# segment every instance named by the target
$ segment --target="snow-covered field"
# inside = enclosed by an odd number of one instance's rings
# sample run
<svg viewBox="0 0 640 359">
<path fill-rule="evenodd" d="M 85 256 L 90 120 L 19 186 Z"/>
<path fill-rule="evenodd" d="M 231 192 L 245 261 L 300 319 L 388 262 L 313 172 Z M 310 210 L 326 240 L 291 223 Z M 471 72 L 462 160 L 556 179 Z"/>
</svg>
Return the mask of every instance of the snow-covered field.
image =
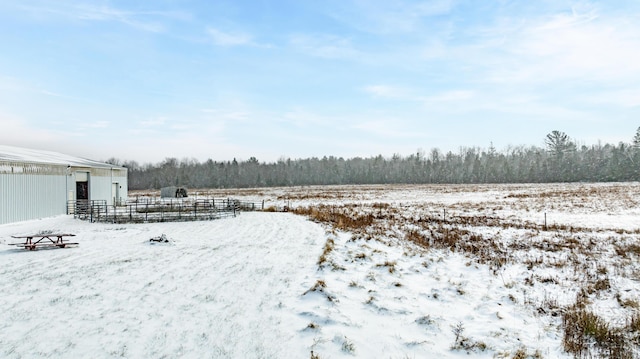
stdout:
<svg viewBox="0 0 640 359">
<path fill-rule="evenodd" d="M 589 308 L 613 327 L 623 329 L 627 345 L 635 345 L 640 334 L 627 324 L 640 308 L 640 242 L 640 189 L 637 183 L 623 184 L 491 185 L 475 186 L 339 186 L 245 190 L 207 191 L 209 195 L 236 197 L 280 207 L 286 205 L 308 216 L 285 213 L 243 213 L 237 217 L 203 222 L 136 224 L 92 224 L 65 216 L 4 225 L 0 229 L 0 357 L 103 358 L 311 358 L 464 358 L 470 356 L 492 358 L 570 358 L 563 348 L 563 314 L 574 306 L 581 292 Z M 43 232 L 74 232 L 78 248 L 26 251 L 6 244 L 16 242 L 9 236 Z M 165 234 L 172 242 L 152 245 L 148 239 Z M 361 228 L 358 221 L 342 223 L 349 218 L 369 219 Z M 437 241 L 451 239 L 453 232 L 459 242 L 445 245 Z M 638 357 L 638 348 L 628 347 L 628 352 Z"/>
</svg>

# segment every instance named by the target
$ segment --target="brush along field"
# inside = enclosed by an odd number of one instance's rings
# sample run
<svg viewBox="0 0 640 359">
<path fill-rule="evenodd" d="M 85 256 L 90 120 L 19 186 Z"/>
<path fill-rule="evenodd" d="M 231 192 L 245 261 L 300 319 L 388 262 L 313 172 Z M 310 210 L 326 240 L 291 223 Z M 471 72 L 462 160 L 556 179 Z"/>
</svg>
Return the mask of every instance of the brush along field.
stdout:
<svg viewBox="0 0 640 359">
<path fill-rule="evenodd" d="M 557 358 L 590 357 L 639 358 L 640 337 L 640 186 L 636 183 L 607 184 L 373 186 L 334 186 L 188 192 L 192 196 L 230 197 L 258 203 L 264 201 L 266 210 L 289 209 L 288 213 L 243 213 L 237 217 L 204 222 L 119 224 L 87 223 L 67 216 L 0 225 L 0 358 L 46 357 L 141 358 L 153 357 L 230 358 L 469 358 Z M 59 231 L 75 233 L 78 248 L 32 251 L 14 249 L 10 236 Z M 148 239 L 165 233 L 170 243 L 151 244 Z M 138 192 L 129 196 L 157 194 Z"/>
</svg>

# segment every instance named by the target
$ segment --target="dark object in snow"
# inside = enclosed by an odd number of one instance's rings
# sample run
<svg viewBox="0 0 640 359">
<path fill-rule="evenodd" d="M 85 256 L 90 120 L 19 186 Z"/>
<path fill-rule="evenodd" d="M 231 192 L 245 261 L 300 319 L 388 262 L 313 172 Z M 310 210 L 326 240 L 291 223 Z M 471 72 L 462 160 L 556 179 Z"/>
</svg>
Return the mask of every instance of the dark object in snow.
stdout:
<svg viewBox="0 0 640 359">
<path fill-rule="evenodd" d="M 155 242 L 168 243 L 169 241 L 165 234 L 163 234 L 160 236 L 151 238 L 149 241 L 151 242 Z"/>
<path fill-rule="evenodd" d="M 186 189 L 187 188 L 174 186 L 168 186 L 170 187 L 165 187 L 161 189 L 161 197 L 164 198 L 184 198 L 188 197 Z"/>
</svg>

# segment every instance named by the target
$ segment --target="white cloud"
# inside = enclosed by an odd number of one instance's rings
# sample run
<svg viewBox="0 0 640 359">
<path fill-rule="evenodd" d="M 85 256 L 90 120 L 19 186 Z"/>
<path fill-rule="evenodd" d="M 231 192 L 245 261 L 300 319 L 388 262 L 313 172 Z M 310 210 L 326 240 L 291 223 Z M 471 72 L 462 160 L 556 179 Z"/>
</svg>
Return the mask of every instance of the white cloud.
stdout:
<svg viewBox="0 0 640 359">
<path fill-rule="evenodd" d="M 583 82 L 594 81 L 604 83 L 627 81 L 631 78 L 640 79 L 640 28 L 638 22 L 619 16 L 601 15 L 592 10 L 586 13 L 557 14 L 529 20 L 520 24 L 509 22 L 499 22 L 492 28 L 484 32 L 485 36 L 476 43 L 464 45 L 457 53 L 460 61 L 467 62 L 466 58 L 473 59 L 471 66 L 484 72 L 485 79 L 493 82 L 508 83 L 551 83 L 555 81 L 572 80 Z"/>
<path fill-rule="evenodd" d="M 83 126 L 87 128 L 98 129 L 108 128 L 110 125 L 110 121 L 96 121 L 94 122 L 87 122 L 83 123 Z"/>
<path fill-rule="evenodd" d="M 426 104 L 436 104 L 443 103 L 458 102 L 467 100 L 472 99 L 475 95 L 473 91 L 467 90 L 454 90 L 450 91 L 445 91 L 436 95 L 426 96 L 420 99 Z"/>
<path fill-rule="evenodd" d="M 251 114 L 249 111 L 236 109 L 217 109 L 203 109 L 200 111 L 206 114 L 217 120 L 231 121 L 234 122 L 244 121 L 248 120 Z"/>
<path fill-rule="evenodd" d="M 31 81 L 10 76 L 6 76 L 0 75 L 0 91 L 11 93 L 29 93 L 34 94 L 45 95 L 51 97 L 77 100 L 78 98 L 70 96 L 60 93 L 42 88 L 40 85 L 36 84 Z"/>
<path fill-rule="evenodd" d="M 317 57 L 333 59 L 352 59 L 359 58 L 361 54 L 353 46 L 349 38 L 325 34 L 318 34 L 314 35 L 308 34 L 298 34 L 290 37 L 290 44 L 299 50 L 309 55 Z"/>
<path fill-rule="evenodd" d="M 139 122 L 139 126 L 141 127 L 148 128 L 152 128 L 164 126 L 168 118 L 164 117 L 160 116 L 161 117 L 156 117 L 143 120 Z"/>
<path fill-rule="evenodd" d="M 218 29 L 212 27 L 208 27 L 207 32 L 210 37 L 215 44 L 221 46 L 232 46 L 247 45 L 252 44 L 252 39 L 250 35 L 243 33 L 237 33 L 225 32 Z"/>
<path fill-rule="evenodd" d="M 284 113 L 282 117 L 283 122 L 291 124 L 297 127 L 307 127 L 311 125 L 316 126 L 332 126 L 332 124 L 336 123 L 336 118 L 328 115 L 319 114 L 302 108 L 296 108 L 291 110 Z"/>
<path fill-rule="evenodd" d="M 47 146 L 52 143 L 60 144 L 64 143 L 65 133 L 48 130 L 38 125 L 33 125 L 15 116 L 5 113 L 0 112 L 0 123 L 2 123 L 2 131 L 0 131 L 0 143 L 14 146 L 36 148 L 42 149 L 43 144 Z M 55 149 L 48 148 L 50 151 Z"/>
<path fill-rule="evenodd" d="M 181 12 L 145 11 L 131 11 L 123 10 L 106 5 L 100 5 L 88 4 L 84 2 L 78 2 L 56 3 L 47 2 L 40 5 L 29 5 L 19 6 L 22 10 L 40 17 L 43 15 L 72 19 L 83 21 L 105 21 L 118 22 L 144 31 L 157 33 L 166 31 L 165 26 L 161 21 L 151 19 L 154 18 L 167 18 L 184 20 L 190 18 L 188 14 Z"/>
<path fill-rule="evenodd" d="M 636 88 L 628 88 L 623 90 L 603 91 L 595 95 L 587 95 L 581 96 L 586 103 L 610 105 L 626 108 L 640 107 L 640 91 Z"/>
<path fill-rule="evenodd" d="M 188 132 L 206 132 L 209 124 L 198 123 L 194 120 L 182 118 L 178 115 L 168 115 L 166 116 L 158 116 L 149 118 L 138 122 L 138 126 L 129 128 L 131 133 L 147 134 L 156 136 L 160 136 L 166 134 L 178 134 L 183 135 Z"/>
<path fill-rule="evenodd" d="M 237 124 L 249 121 L 252 117 L 256 117 L 254 111 L 247 101 L 242 95 L 234 94 L 222 94 L 219 99 L 210 104 L 211 107 L 203 108 L 199 110 L 203 118 L 207 121 L 211 121 L 223 123 L 235 123 Z"/>
<path fill-rule="evenodd" d="M 386 85 L 370 85 L 363 88 L 364 91 L 376 97 L 384 98 L 397 99 L 414 99 L 414 96 L 410 95 L 410 91 L 407 89 L 402 87 Z"/>
<path fill-rule="evenodd" d="M 425 137 L 425 134 L 415 130 L 407 128 L 408 125 L 403 120 L 395 118 L 389 117 L 388 118 L 384 118 L 367 121 L 362 121 L 352 126 L 352 128 L 364 132 L 378 136 L 388 138 L 418 138 Z"/>
<path fill-rule="evenodd" d="M 389 1 L 380 1 L 362 0 L 348 1 L 340 0 L 332 4 L 330 15 L 340 21 L 361 31 L 379 34 L 403 33 L 414 32 L 423 27 L 425 18 L 446 14 L 450 12 L 455 4 L 454 0 L 408 1 L 401 0 Z"/>
<path fill-rule="evenodd" d="M 429 106 L 441 104 L 450 106 L 452 102 L 459 102 L 471 100 L 476 96 L 475 92 L 471 90 L 450 90 L 428 95 L 416 93 L 418 92 L 407 88 L 398 86 L 382 85 L 371 85 L 363 88 L 365 92 L 370 94 L 374 97 L 419 102 Z"/>
</svg>

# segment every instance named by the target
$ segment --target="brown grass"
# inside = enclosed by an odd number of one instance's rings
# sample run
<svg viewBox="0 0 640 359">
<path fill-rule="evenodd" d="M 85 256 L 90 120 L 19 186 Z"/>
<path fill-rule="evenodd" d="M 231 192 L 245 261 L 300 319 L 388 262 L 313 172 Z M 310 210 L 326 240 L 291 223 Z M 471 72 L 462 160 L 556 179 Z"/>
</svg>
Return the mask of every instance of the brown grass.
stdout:
<svg viewBox="0 0 640 359">
<path fill-rule="evenodd" d="M 335 247 L 335 243 L 333 239 L 329 238 L 328 238 L 323 249 L 323 251 L 318 260 L 318 264 L 321 268 L 328 261 L 328 257 Z"/>
<path fill-rule="evenodd" d="M 321 205 L 317 207 L 300 207 L 293 209 L 294 213 L 307 216 L 317 222 L 329 224 L 339 230 L 359 230 L 367 227 L 373 224 L 375 218 L 372 214 L 362 215 L 354 215 L 349 212 L 347 208 L 343 208 L 336 206 L 331 206 Z"/>
<path fill-rule="evenodd" d="M 335 296 L 330 294 L 326 291 L 327 286 L 324 280 L 317 280 L 315 284 L 309 289 L 302 294 L 306 295 L 312 292 L 318 293 L 323 295 L 328 301 L 333 302 L 337 300 Z"/>
<path fill-rule="evenodd" d="M 640 335 L 640 311 L 635 311 L 627 320 L 627 328 L 637 336 Z"/>
<path fill-rule="evenodd" d="M 526 185 L 505 185 L 512 192 L 505 196 L 479 203 L 447 201 L 446 208 L 443 204 L 415 201 L 409 203 L 372 201 L 360 203 L 361 199 L 371 199 L 384 192 L 384 198 L 389 198 L 394 190 L 406 190 L 406 186 L 372 186 L 336 188 L 324 195 L 315 197 L 310 193 L 304 194 L 305 198 L 324 198 L 341 199 L 340 203 L 295 208 L 295 212 L 336 229 L 353 233 L 350 242 L 375 240 L 388 245 L 402 241 L 415 244 L 415 252 L 437 250 L 465 254 L 473 262 L 486 265 L 497 275 L 504 264 L 522 264 L 526 271 L 522 277 L 525 285 L 542 286 L 551 293 L 559 286 L 566 288 L 578 287 L 576 302 L 568 306 L 552 296 L 541 301 L 524 299 L 524 305 L 532 305 L 540 314 L 561 319 L 564 332 L 563 345 L 568 352 L 576 356 L 631 358 L 628 347 L 640 343 L 640 316 L 637 312 L 640 302 L 632 298 L 620 298 L 617 278 L 640 279 L 634 264 L 640 256 L 639 229 L 594 228 L 568 223 L 554 223 L 552 216 L 545 227 L 543 220 L 544 211 L 574 211 L 578 213 L 615 213 L 618 208 L 629 208 L 640 194 L 640 188 L 626 185 L 611 185 L 593 186 L 585 185 L 548 185 L 549 190 L 532 191 L 531 188 L 545 188 Z M 618 328 L 588 308 L 593 301 L 611 299 L 615 296 L 623 312 L 612 323 L 628 322 L 626 326 Z M 417 190 L 436 194 L 491 191 L 499 186 L 413 186 Z M 368 254 L 356 250 L 351 253 L 353 260 L 365 260 Z M 526 211 L 531 216 L 503 215 L 504 211 Z M 325 249 L 319 263 L 327 262 L 331 250 Z M 391 274 L 397 269 L 397 265 L 376 264 L 388 269 Z M 368 280 L 375 280 L 374 272 L 369 272 Z"/>
<path fill-rule="evenodd" d="M 566 351 L 576 357 L 587 357 L 631 359 L 635 358 L 632 348 L 638 345 L 640 329 L 640 316 L 637 311 L 627 319 L 626 326 L 622 328 L 613 326 L 588 308 L 587 290 L 583 289 L 578 295 L 574 304 L 566 308 L 563 317 L 563 346 Z"/>
<path fill-rule="evenodd" d="M 563 317 L 563 326 L 564 330 L 563 345 L 566 351 L 578 357 L 589 357 L 593 356 L 611 358 L 633 358 L 633 353 L 629 350 L 631 343 L 626 339 L 621 330 L 617 328 L 613 328 L 603 319 L 589 310 L 577 308 L 569 308 Z"/>
<path fill-rule="evenodd" d="M 385 262 L 380 264 L 376 264 L 376 267 L 385 267 L 387 268 L 389 273 L 394 273 L 396 270 L 397 261 L 386 261 Z"/>
</svg>

